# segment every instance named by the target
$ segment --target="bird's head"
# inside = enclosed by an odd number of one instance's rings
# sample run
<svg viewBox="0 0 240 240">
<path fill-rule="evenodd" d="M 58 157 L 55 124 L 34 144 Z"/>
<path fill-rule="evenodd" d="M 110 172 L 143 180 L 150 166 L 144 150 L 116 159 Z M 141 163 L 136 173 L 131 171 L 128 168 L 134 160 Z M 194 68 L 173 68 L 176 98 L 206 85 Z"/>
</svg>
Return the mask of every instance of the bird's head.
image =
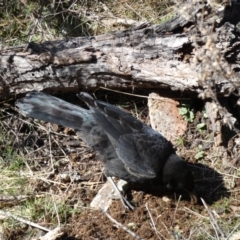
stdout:
<svg viewBox="0 0 240 240">
<path fill-rule="evenodd" d="M 171 154 L 167 160 L 164 166 L 163 171 L 163 182 L 165 186 L 169 189 L 176 190 L 183 190 L 189 193 L 192 201 L 196 203 L 198 200 L 195 190 L 194 178 L 186 162 L 176 154 Z"/>
</svg>

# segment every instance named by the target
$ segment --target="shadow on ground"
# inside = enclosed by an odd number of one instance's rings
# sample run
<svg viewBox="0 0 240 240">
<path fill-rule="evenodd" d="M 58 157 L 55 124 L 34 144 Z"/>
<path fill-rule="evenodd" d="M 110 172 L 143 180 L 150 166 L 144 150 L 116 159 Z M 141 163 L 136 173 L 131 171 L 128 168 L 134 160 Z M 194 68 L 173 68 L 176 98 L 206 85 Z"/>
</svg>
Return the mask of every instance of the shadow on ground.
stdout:
<svg viewBox="0 0 240 240">
<path fill-rule="evenodd" d="M 230 194 L 224 184 L 223 178 L 221 174 L 220 174 L 212 168 L 202 164 L 198 164 L 188 163 L 189 166 L 194 176 L 195 180 L 195 186 L 196 192 L 199 198 L 199 202 L 198 204 L 202 205 L 200 198 L 203 198 L 206 203 L 210 205 L 225 197 L 228 198 Z M 161 198 L 165 196 L 171 199 L 175 200 L 179 199 L 180 194 L 181 195 L 181 199 L 187 201 L 191 201 L 189 194 L 184 192 L 174 192 L 162 186 L 138 185 L 134 184 L 130 184 L 129 189 L 126 193 L 129 199 L 133 199 L 131 190 L 134 190 L 150 194 L 157 197 Z"/>
</svg>

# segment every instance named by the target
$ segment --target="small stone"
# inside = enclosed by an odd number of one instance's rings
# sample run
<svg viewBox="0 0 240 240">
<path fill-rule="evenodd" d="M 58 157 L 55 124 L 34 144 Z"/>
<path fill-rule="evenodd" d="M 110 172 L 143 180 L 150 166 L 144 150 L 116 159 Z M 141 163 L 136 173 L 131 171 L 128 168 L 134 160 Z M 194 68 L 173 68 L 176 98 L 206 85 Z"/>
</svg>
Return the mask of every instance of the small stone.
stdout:
<svg viewBox="0 0 240 240">
<path fill-rule="evenodd" d="M 167 197 L 165 196 L 161 198 L 163 199 L 162 200 L 165 202 L 169 202 L 171 200 Z"/>
<path fill-rule="evenodd" d="M 169 140 L 176 144 L 179 137 L 183 136 L 187 128 L 188 123 L 182 117 L 179 112 L 179 102 L 176 101 L 169 98 L 162 97 L 155 93 L 151 93 L 149 96 L 148 102 L 150 122 L 153 129 L 159 132 L 165 137 Z"/>
<path fill-rule="evenodd" d="M 112 185 L 108 180 L 104 185 L 98 192 L 96 196 L 94 198 L 90 204 L 90 207 L 97 209 L 101 209 L 105 211 L 108 209 L 112 202 L 113 197 L 112 196 L 112 192 L 114 192 Z"/>
<path fill-rule="evenodd" d="M 61 181 L 66 183 L 71 181 L 70 176 L 68 174 L 64 173 L 63 174 L 59 174 L 59 176 L 58 176 Z"/>
</svg>

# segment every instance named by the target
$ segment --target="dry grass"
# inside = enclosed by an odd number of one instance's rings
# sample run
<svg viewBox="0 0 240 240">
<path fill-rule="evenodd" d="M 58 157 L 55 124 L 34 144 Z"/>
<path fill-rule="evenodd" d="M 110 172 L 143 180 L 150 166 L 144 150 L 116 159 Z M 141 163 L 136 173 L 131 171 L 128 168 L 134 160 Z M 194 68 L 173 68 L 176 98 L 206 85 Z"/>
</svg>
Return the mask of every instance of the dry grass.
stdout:
<svg viewBox="0 0 240 240">
<path fill-rule="evenodd" d="M 69 217 L 75 214 L 80 214 L 86 203 L 85 203 L 78 197 L 81 192 L 90 191 L 85 188 L 91 188 L 93 192 L 101 186 L 102 172 L 98 162 L 94 161 L 94 154 L 72 134 L 70 129 L 66 135 L 62 130 L 56 126 L 51 127 L 38 121 L 32 122 L 16 114 L 13 114 L 11 109 L 2 109 L 2 114 L 0 127 L 1 151 L 1 157 L 0 161 L 1 169 L 1 178 L 0 183 L 2 187 L 0 191 L 0 205 L 2 210 L 0 214 L 4 220 L 2 224 L 5 233 L 6 239 L 30 239 L 37 234 L 38 230 L 27 229 L 30 223 L 21 222 L 29 220 L 34 223 L 49 229 L 53 229 L 53 226 L 63 225 L 67 223 Z M 80 176 L 78 172 L 80 168 L 84 173 Z M 16 219 L 8 216 L 12 214 Z M 73 149 L 70 144 L 75 144 Z M 65 146 L 68 142 L 71 146 Z M 19 235 L 19 238 L 15 238 L 15 235 Z M 90 168 L 93 172 L 88 171 Z"/>
<path fill-rule="evenodd" d="M 173 2 L 164 0 L 162 1 L 138 1 L 134 0 L 128 1 L 83 1 L 79 0 L 71 1 L 22 1 L 8 0 L 0 4 L 0 28 L 1 36 L 0 40 L 3 45 L 17 45 L 31 41 L 40 42 L 51 40 L 55 40 L 59 38 L 70 37 L 98 35 L 115 30 L 121 30 L 145 22 L 159 23 L 165 21 L 171 17 L 174 12 L 172 8 Z"/>
</svg>

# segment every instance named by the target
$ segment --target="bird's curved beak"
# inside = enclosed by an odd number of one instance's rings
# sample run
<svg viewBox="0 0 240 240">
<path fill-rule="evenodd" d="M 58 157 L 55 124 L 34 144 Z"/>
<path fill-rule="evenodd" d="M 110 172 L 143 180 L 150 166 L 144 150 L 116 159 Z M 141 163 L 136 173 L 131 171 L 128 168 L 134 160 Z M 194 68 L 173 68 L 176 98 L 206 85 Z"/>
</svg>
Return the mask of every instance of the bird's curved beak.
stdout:
<svg viewBox="0 0 240 240">
<path fill-rule="evenodd" d="M 193 204 L 198 204 L 199 200 L 198 194 L 197 193 L 195 189 L 191 190 L 191 191 L 185 188 L 184 189 L 190 196 L 192 205 Z"/>
<path fill-rule="evenodd" d="M 187 191 L 189 194 L 191 199 L 191 203 L 196 204 L 199 202 L 199 198 L 194 188 L 192 191 L 187 190 Z"/>
</svg>

